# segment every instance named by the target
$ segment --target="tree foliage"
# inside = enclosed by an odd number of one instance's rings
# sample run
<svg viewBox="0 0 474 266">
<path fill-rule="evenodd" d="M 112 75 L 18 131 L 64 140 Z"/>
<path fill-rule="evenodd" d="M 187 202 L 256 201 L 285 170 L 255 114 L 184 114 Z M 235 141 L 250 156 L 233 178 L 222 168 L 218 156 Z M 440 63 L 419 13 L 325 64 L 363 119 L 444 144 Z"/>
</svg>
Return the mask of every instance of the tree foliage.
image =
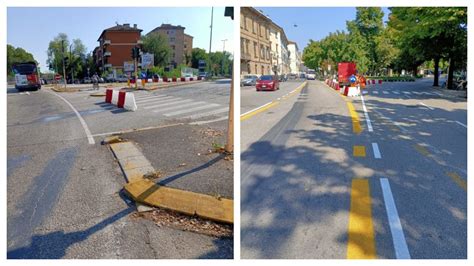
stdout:
<svg viewBox="0 0 474 266">
<path fill-rule="evenodd" d="M 27 62 L 28 61 L 32 61 L 36 62 L 32 54 L 20 47 L 15 48 L 14 46 L 7 44 L 7 75 L 12 75 L 12 66 L 17 63 Z"/>
<path fill-rule="evenodd" d="M 164 37 L 157 33 L 153 33 L 143 36 L 142 35 L 143 47 L 143 51 L 154 55 L 154 65 L 163 67 L 168 65 L 170 62 L 172 50 L 167 41 Z"/>
</svg>

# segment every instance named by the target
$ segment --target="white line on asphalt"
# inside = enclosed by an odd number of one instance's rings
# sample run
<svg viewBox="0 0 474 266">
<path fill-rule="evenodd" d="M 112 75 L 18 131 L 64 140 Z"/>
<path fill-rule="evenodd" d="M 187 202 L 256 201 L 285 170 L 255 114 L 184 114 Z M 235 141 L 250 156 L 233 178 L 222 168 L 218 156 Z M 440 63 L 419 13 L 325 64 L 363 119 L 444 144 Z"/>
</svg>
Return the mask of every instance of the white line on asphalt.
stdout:
<svg viewBox="0 0 474 266">
<path fill-rule="evenodd" d="M 441 97 L 443 96 L 441 93 L 435 92 L 434 91 L 435 94 Z"/>
<path fill-rule="evenodd" d="M 383 94 L 390 94 L 386 91 L 383 91 Z"/>
<path fill-rule="evenodd" d="M 225 120 L 229 119 L 228 118 L 228 116 L 225 116 L 223 117 L 211 120 L 204 121 L 200 121 L 189 123 L 191 125 L 199 125 L 211 123 L 220 121 Z"/>
<path fill-rule="evenodd" d="M 375 91 L 371 91 L 375 94 L 378 94 L 380 92 L 373 90 Z"/>
<path fill-rule="evenodd" d="M 399 92 L 397 91 L 393 91 L 394 94 L 399 95 Z"/>
<path fill-rule="evenodd" d="M 167 116 L 175 116 L 183 114 L 189 113 L 200 110 L 207 109 L 214 107 L 220 106 L 218 105 L 220 104 L 211 103 L 213 104 L 208 104 L 203 106 L 199 106 L 194 108 L 178 111 L 167 113 L 163 115 Z"/>
<path fill-rule="evenodd" d="M 167 97 L 163 97 L 155 98 L 153 97 L 136 100 L 137 103 L 143 103 L 153 101 L 159 102 L 157 101 L 163 101 L 172 99 L 176 99 L 176 97 L 170 96 L 165 96 Z"/>
<path fill-rule="evenodd" d="M 194 101 L 190 99 L 176 99 L 176 100 L 163 103 L 161 103 L 150 105 L 150 103 L 146 105 L 142 108 L 145 109 L 154 109 L 166 106 L 174 105 L 179 104 L 188 103 Z"/>
<path fill-rule="evenodd" d="M 408 95 L 412 94 L 410 92 L 404 91 L 403 92 L 404 94 Z"/>
<path fill-rule="evenodd" d="M 365 103 L 363 95 L 361 93 L 360 97 L 362 102 L 363 109 L 367 124 L 368 130 L 370 132 L 374 131 L 373 130 L 370 118 L 369 117 Z"/>
<path fill-rule="evenodd" d="M 185 119 L 195 119 L 204 117 L 218 114 L 226 112 L 229 112 L 229 107 L 226 107 L 222 108 L 215 110 L 203 113 L 196 114 L 184 117 L 181 118 Z"/>
<path fill-rule="evenodd" d="M 389 222 L 393 243 L 395 250 L 395 254 L 397 259 L 411 259 L 410 255 L 402 227 L 397 210 L 391 190 L 389 182 L 387 178 L 381 178 L 380 183 L 382 188 L 385 205 Z"/>
<path fill-rule="evenodd" d="M 85 121 L 80 114 L 71 103 L 64 98 L 58 94 L 52 91 L 48 90 L 46 90 L 46 91 L 55 95 L 67 103 L 74 112 L 78 118 L 85 132 L 88 139 L 89 144 L 95 144 L 95 141 Z"/>
<path fill-rule="evenodd" d="M 185 105 L 181 105 L 173 106 L 157 110 L 152 111 L 156 113 L 163 112 L 172 110 L 188 108 L 191 106 L 199 105 L 204 104 L 207 102 L 201 101 L 199 102 L 197 102 L 189 103 Z"/>
<path fill-rule="evenodd" d="M 374 154 L 374 156 L 376 159 L 380 159 L 381 158 L 381 154 L 377 143 L 372 143 L 373 150 Z"/>
<path fill-rule="evenodd" d="M 464 124 L 458 121 L 455 121 L 456 123 L 466 128 L 467 128 L 467 125 Z"/>
<path fill-rule="evenodd" d="M 422 102 L 419 102 L 419 104 L 420 104 L 431 110 L 433 110 L 435 109 L 427 105 Z"/>
<path fill-rule="evenodd" d="M 268 105 L 274 102 L 269 102 L 263 105 L 253 109 L 242 114 L 239 116 L 243 116 L 245 115 L 255 111 Z"/>
</svg>

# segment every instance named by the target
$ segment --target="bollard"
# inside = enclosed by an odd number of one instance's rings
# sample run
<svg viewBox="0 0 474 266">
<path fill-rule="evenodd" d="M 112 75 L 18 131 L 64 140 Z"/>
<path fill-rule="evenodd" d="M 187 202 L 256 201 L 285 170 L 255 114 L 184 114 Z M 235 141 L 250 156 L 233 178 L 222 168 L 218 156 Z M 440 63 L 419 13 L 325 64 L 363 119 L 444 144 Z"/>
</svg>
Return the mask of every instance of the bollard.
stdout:
<svg viewBox="0 0 474 266">
<path fill-rule="evenodd" d="M 146 80 L 147 79 L 141 79 L 141 83 L 143 88 L 145 88 Z"/>
<path fill-rule="evenodd" d="M 130 79 L 127 79 L 127 87 L 130 88 Z"/>
</svg>

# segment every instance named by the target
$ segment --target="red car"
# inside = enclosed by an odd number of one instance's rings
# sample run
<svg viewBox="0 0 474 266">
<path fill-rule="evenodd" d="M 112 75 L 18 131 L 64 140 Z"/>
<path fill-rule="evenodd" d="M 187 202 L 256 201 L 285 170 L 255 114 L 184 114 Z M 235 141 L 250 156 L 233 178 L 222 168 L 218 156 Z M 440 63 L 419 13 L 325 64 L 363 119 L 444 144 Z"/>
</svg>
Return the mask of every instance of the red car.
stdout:
<svg viewBox="0 0 474 266">
<path fill-rule="evenodd" d="M 257 80 L 256 85 L 256 89 L 257 91 L 266 90 L 272 90 L 274 91 L 279 90 L 279 83 L 278 76 L 274 75 L 263 75 L 258 79 Z"/>
</svg>

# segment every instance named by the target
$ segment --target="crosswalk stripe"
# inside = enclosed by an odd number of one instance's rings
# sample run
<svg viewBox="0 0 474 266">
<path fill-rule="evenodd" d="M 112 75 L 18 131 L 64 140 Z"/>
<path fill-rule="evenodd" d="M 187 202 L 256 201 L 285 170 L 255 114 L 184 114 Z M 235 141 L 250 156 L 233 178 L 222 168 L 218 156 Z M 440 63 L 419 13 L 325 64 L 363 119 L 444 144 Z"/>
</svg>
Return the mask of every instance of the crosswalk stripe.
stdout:
<svg viewBox="0 0 474 266">
<path fill-rule="evenodd" d="M 175 116 L 184 114 L 189 113 L 200 110 L 207 109 L 214 107 L 220 106 L 218 105 L 220 104 L 211 103 L 213 104 L 208 104 L 203 106 L 199 106 L 194 108 L 178 111 L 173 112 L 164 114 L 166 116 Z"/>
<path fill-rule="evenodd" d="M 374 94 L 378 94 L 378 91 L 373 91 Z"/>
<path fill-rule="evenodd" d="M 203 113 L 192 115 L 184 117 L 183 118 L 195 119 L 198 118 L 214 115 L 225 112 L 228 112 L 229 110 L 229 108 L 227 107 L 223 107 L 225 108 L 222 108 L 215 110 Z"/>
<path fill-rule="evenodd" d="M 136 100 L 137 103 L 141 103 L 153 101 L 156 102 L 172 99 L 176 99 L 175 97 L 171 96 L 165 96 L 167 97 L 157 98 L 159 99 L 154 98 L 150 99 L 138 100 Z"/>
<path fill-rule="evenodd" d="M 405 94 L 411 95 L 411 93 L 406 91 L 402 92 Z"/>
<path fill-rule="evenodd" d="M 156 105 L 146 106 L 142 108 L 147 109 L 154 109 L 162 107 L 167 106 L 173 105 L 186 103 L 194 101 L 190 99 L 182 99 L 180 100 L 170 102 L 157 104 Z"/>
<path fill-rule="evenodd" d="M 399 95 L 399 92 L 397 91 L 393 91 L 394 94 Z"/>
<path fill-rule="evenodd" d="M 388 92 L 387 91 L 383 91 L 383 94 L 388 94 Z"/>
<path fill-rule="evenodd" d="M 180 105 L 174 106 L 169 107 L 157 110 L 152 111 L 156 113 L 160 113 L 164 112 L 178 109 L 189 108 L 190 106 L 201 105 L 207 103 L 206 102 L 201 102 L 203 101 L 199 102 L 195 102 L 184 105 Z"/>
<path fill-rule="evenodd" d="M 135 96 L 135 99 L 142 99 L 157 98 L 168 97 L 168 95 L 141 95 L 139 96 Z"/>
</svg>

